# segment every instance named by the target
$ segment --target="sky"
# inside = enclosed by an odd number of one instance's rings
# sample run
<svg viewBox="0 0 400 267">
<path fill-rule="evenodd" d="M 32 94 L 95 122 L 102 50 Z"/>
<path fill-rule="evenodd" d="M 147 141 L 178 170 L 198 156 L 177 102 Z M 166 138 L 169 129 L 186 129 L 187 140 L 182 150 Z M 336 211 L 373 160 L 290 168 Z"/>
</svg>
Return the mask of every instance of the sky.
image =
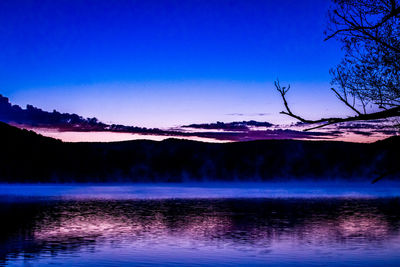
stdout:
<svg viewBox="0 0 400 267">
<path fill-rule="evenodd" d="M 331 92 L 329 69 L 339 62 L 343 53 L 335 40 L 324 41 L 324 31 L 327 25 L 327 11 L 330 5 L 330 0 L 285 0 L 277 1 L 259 0 L 145 0 L 94 1 L 80 0 L 1 0 L 0 5 L 0 93 L 10 98 L 11 102 L 23 106 L 30 104 L 45 110 L 75 113 L 87 117 L 95 117 L 107 123 L 117 123 L 147 127 L 170 127 L 192 123 L 208 123 L 218 121 L 253 120 L 285 123 L 294 121 L 278 113 L 283 109 L 281 100 L 273 85 L 274 80 L 278 78 L 284 83 L 291 83 L 292 89 L 288 98 L 295 111 L 311 118 L 334 115 L 346 115 L 347 111 Z"/>
</svg>

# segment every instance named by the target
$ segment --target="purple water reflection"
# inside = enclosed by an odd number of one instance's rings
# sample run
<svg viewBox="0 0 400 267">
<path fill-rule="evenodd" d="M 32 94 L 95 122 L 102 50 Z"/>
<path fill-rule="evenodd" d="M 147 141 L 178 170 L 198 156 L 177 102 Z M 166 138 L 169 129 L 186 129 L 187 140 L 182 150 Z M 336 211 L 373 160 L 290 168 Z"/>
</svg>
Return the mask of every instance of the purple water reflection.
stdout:
<svg viewBox="0 0 400 267">
<path fill-rule="evenodd" d="M 332 197 L 297 198 L 293 196 L 286 198 L 200 198 L 196 199 L 148 198 L 111 199 L 109 193 L 107 199 L 100 199 L 104 192 L 104 187 L 100 195 L 89 193 L 83 198 L 60 198 L 60 191 L 77 193 L 77 185 L 73 189 L 66 187 L 57 191 L 57 198 L 37 194 L 34 198 L 3 197 L 0 203 L 0 211 L 4 219 L 0 234 L 0 265 L 23 266 L 45 266 L 49 265 L 72 266 L 206 266 L 327 266 L 381 266 L 385 264 L 391 266 L 400 264 L 400 201 L 398 197 Z M 80 189 L 84 191 L 98 187 L 87 186 Z M 111 189 L 106 189 L 114 192 L 133 189 Z M 212 186 L 213 191 L 220 187 Z"/>
</svg>

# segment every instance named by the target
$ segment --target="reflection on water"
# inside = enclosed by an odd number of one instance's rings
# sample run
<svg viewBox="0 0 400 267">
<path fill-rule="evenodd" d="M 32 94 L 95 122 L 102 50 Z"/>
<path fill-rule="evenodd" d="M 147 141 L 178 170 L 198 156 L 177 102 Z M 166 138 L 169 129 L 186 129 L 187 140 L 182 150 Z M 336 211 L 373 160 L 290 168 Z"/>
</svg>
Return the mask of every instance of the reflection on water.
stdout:
<svg viewBox="0 0 400 267">
<path fill-rule="evenodd" d="M 0 265 L 22 265 L 27 264 L 34 266 L 54 264 L 68 266 L 178 265 L 182 264 L 187 266 L 200 265 L 330 265 L 378 266 L 384 264 L 392 265 L 400 264 L 400 200 L 396 198 L 366 199 L 297 199 L 240 199 L 122 200 L 59 200 L 1 201 L 0 208 L 3 220 L 3 226 L 0 231 Z"/>
</svg>

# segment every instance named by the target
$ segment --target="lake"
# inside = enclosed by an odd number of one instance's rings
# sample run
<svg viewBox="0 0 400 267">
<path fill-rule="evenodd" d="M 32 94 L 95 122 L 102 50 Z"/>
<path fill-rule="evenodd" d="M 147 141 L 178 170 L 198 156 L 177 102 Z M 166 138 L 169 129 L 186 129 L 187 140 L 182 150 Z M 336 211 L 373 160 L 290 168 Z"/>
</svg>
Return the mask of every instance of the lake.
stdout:
<svg viewBox="0 0 400 267">
<path fill-rule="evenodd" d="M 361 266 L 400 265 L 400 185 L 395 183 L 380 183 L 373 185 L 361 183 L 319 183 L 226 184 L 162 185 L 0 185 L 0 209 L 2 220 L 0 232 L 0 266 L 175 266 L 179 265 L 190 266 Z"/>
</svg>

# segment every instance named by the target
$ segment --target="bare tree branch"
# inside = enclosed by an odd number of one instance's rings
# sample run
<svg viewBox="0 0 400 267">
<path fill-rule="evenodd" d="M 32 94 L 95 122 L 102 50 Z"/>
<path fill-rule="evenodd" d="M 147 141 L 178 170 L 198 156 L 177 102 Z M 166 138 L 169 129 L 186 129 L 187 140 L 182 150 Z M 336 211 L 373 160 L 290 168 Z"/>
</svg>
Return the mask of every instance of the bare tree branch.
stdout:
<svg viewBox="0 0 400 267">
<path fill-rule="evenodd" d="M 392 18 L 400 15 L 400 6 L 396 8 L 396 2 L 391 0 L 392 4 L 391 9 L 389 13 L 382 18 L 379 22 L 374 25 L 370 26 L 364 26 L 362 23 L 364 19 L 365 21 L 365 17 L 362 13 L 360 14 L 359 14 L 361 22 L 361 24 L 357 24 L 357 21 L 353 18 L 352 22 L 348 21 L 344 16 L 339 14 L 337 10 L 334 11 L 335 15 L 339 16 L 339 17 L 352 26 L 351 28 L 347 28 L 339 29 L 335 31 L 331 34 L 326 37 L 325 41 L 330 39 L 339 34 L 340 33 L 352 31 L 372 30 L 380 27 L 390 19 Z M 367 20 L 366 23 L 368 23 Z"/>
<path fill-rule="evenodd" d="M 331 88 L 332 91 L 336 94 L 337 98 L 341 101 L 347 106 L 354 111 L 359 115 L 363 114 L 355 108 L 354 107 L 354 103 L 355 105 L 354 101 L 352 105 L 348 103 L 348 101 L 341 96 L 334 88 Z"/>
<path fill-rule="evenodd" d="M 331 89 L 339 100 L 356 115 L 347 117 L 331 117 L 312 120 L 303 117 L 292 112 L 287 101 L 286 96 L 291 86 L 283 87 L 276 80 L 275 87 L 281 95 L 285 109 L 281 113 L 307 124 L 317 124 L 313 127 L 306 129 L 306 131 L 320 128 L 337 123 L 356 121 L 364 121 L 400 117 L 400 0 L 332 0 L 335 7 L 330 13 L 330 23 L 326 40 L 336 37 L 342 43 L 342 47 L 345 53 L 341 63 L 331 70 L 333 88 Z M 368 112 L 369 106 L 373 107 L 380 111 Z"/>
<path fill-rule="evenodd" d="M 335 24 L 339 26 L 345 26 L 335 30 L 330 34 L 326 36 L 325 40 L 328 40 L 338 35 L 345 34 L 350 34 L 350 36 L 357 35 L 356 32 L 360 33 L 362 37 L 367 37 L 372 40 L 398 53 L 400 52 L 399 47 L 391 45 L 391 44 L 385 41 L 376 34 L 372 34 L 373 31 L 378 32 L 376 30 L 385 25 L 388 21 L 392 19 L 400 16 L 400 5 L 394 0 L 392 0 L 388 3 L 382 0 L 382 4 L 389 8 L 383 16 L 379 21 L 372 25 L 368 20 L 364 9 L 363 11 L 362 7 L 360 3 L 357 11 L 355 7 L 349 4 L 346 7 L 348 8 L 341 14 L 336 8 L 333 12 L 334 17 L 340 18 L 340 21 L 334 20 Z M 352 12 L 355 13 L 353 16 Z"/>
<path fill-rule="evenodd" d="M 280 113 L 294 118 L 304 123 L 311 124 L 316 124 L 323 123 L 317 126 L 306 129 L 303 131 L 308 131 L 334 124 L 343 122 L 358 121 L 362 121 L 382 119 L 387 118 L 396 117 L 400 116 L 400 105 L 393 108 L 377 112 L 363 114 L 359 112 L 357 112 L 358 115 L 345 118 L 335 117 L 323 118 L 315 120 L 306 119 L 300 116 L 293 113 L 289 107 L 286 97 L 286 93 L 290 90 L 290 86 L 286 87 L 281 87 L 279 80 L 275 81 L 275 86 L 277 90 L 281 95 L 286 111 L 281 111 Z M 353 110 L 352 106 L 340 96 L 339 99 L 343 101 L 348 106 Z M 338 93 L 334 90 L 337 95 Z"/>
</svg>

